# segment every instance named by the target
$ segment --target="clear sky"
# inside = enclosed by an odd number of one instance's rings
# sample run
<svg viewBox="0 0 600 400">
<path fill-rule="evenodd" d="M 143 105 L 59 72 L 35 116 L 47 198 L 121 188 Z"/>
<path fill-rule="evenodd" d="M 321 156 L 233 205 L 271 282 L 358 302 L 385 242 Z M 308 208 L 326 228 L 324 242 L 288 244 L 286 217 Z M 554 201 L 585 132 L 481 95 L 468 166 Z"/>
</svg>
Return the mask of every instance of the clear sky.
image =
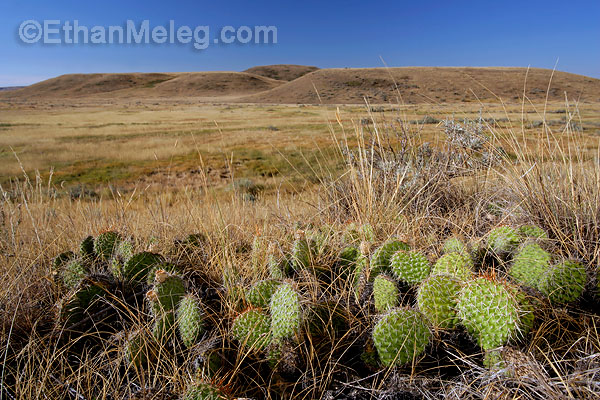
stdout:
<svg viewBox="0 0 600 400">
<path fill-rule="evenodd" d="M 199 0 L 144 1 L 122 0 L 0 0 L 0 86 L 28 84 L 65 73 L 231 70 L 238 71 L 257 65 L 286 63 L 312 65 L 320 67 L 370 67 L 393 66 L 509 66 L 553 68 L 557 60 L 559 70 L 600 78 L 600 0 L 576 1 L 537 0 L 473 1 L 448 0 L 442 1 L 317 1 L 305 0 L 298 2 L 285 1 Z M 173 19 L 176 27 L 208 25 L 212 37 L 224 26 L 272 25 L 277 27 L 277 44 L 216 44 L 200 51 L 188 44 L 42 44 L 24 44 L 17 31 L 24 20 L 78 21 L 86 27 L 117 25 L 124 26 L 128 19 L 138 24 L 147 19 L 150 26 L 167 25 Z"/>
</svg>

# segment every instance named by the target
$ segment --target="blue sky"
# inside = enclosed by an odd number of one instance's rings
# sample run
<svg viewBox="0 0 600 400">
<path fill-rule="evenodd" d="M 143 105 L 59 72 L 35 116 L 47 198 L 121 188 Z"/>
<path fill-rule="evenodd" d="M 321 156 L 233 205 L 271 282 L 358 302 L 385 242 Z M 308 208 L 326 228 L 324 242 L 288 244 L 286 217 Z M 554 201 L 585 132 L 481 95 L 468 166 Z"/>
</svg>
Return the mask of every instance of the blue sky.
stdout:
<svg viewBox="0 0 600 400">
<path fill-rule="evenodd" d="M 379 2 L 353 1 L 305 1 L 299 2 L 269 1 L 154 1 L 104 0 L 100 1 L 74 0 L 51 1 L 45 0 L 2 0 L 0 4 L 0 86 L 28 84 L 65 73 L 230 70 L 241 70 L 257 65 L 284 63 L 314 65 L 321 67 L 382 67 L 384 62 L 389 66 L 511 66 L 553 68 L 557 60 L 559 70 L 600 78 L 600 1 L 527 1 L 383 1 Z M 190 45 L 175 44 L 111 45 L 26 44 L 19 41 L 18 30 L 22 22 L 31 19 L 40 21 L 54 19 L 64 22 L 78 20 L 80 25 L 93 26 L 124 25 L 127 20 L 142 21 L 148 18 L 151 28 L 174 20 L 177 27 L 208 25 L 214 37 L 223 26 L 273 25 L 277 27 L 277 44 L 217 44 L 199 52 Z"/>
</svg>

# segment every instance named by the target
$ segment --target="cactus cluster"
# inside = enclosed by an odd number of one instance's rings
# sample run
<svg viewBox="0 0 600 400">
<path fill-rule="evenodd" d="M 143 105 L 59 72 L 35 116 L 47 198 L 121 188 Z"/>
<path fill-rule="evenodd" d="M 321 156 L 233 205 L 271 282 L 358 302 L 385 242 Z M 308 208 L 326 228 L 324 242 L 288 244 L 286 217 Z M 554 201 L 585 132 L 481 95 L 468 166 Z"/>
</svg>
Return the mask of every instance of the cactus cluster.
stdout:
<svg viewBox="0 0 600 400">
<path fill-rule="evenodd" d="M 110 327 L 109 322 L 101 326 L 110 310 L 124 307 L 121 315 L 139 315 L 139 323 L 132 323 L 121 317 L 116 326 L 124 326 L 120 349 L 127 366 L 141 372 L 166 361 L 179 365 L 193 359 L 196 379 L 234 377 L 239 370 L 240 379 L 275 379 L 279 382 L 295 379 L 329 351 L 328 359 L 336 363 L 352 360 L 359 374 L 382 368 L 415 368 L 424 356 L 429 361 L 446 348 L 440 340 L 449 340 L 451 346 L 461 346 L 469 336 L 470 345 L 455 349 L 479 358 L 485 367 L 497 370 L 506 363 L 500 348 L 526 340 L 536 323 L 534 316 L 538 308 L 577 301 L 585 290 L 587 277 L 585 267 L 573 261 L 558 261 L 548 252 L 542 235 L 534 229 L 500 227 L 487 234 L 487 250 L 494 250 L 494 257 L 473 260 L 470 247 L 454 236 L 441 245 L 442 254 L 432 266 L 433 254 L 421 252 L 398 240 L 388 240 L 371 253 L 372 236 L 366 241 L 364 232 L 351 240 L 328 227 L 314 231 L 310 238 L 299 230 L 291 245 L 268 243 L 262 238 L 239 258 L 248 263 L 242 266 L 230 262 L 223 270 L 223 283 L 193 265 L 176 263 L 173 257 L 145 251 L 135 252 L 132 242 L 113 230 L 85 238 L 77 252 L 64 252 L 54 258 L 53 267 L 63 284 L 58 287 L 68 292 L 57 308 L 60 324 L 72 331 Z M 190 385 L 182 398 L 227 398 L 219 387 L 202 380 Z M 252 279 L 242 274 L 243 270 L 271 274 L 267 279 Z M 323 275 L 316 265 L 323 265 L 330 273 Z M 204 235 L 198 245 L 207 244 Z"/>
<path fill-rule="evenodd" d="M 392 239 L 384 243 L 373 252 L 370 260 L 369 281 L 373 281 L 378 274 L 383 273 L 389 273 L 390 271 L 391 257 L 397 252 L 401 250 L 406 251 L 410 250 L 408 244 L 399 240 Z"/>
</svg>

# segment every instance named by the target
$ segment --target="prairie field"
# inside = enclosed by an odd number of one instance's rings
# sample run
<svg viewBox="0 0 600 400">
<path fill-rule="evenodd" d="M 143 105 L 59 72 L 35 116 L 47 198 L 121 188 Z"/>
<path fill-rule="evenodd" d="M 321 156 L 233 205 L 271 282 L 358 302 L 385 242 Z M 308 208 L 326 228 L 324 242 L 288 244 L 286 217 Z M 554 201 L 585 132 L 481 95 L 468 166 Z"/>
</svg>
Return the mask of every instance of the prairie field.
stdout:
<svg viewBox="0 0 600 400">
<path fill-rule="evenodd" d="M 91 99 L 0 101 L 0 395 L 0 399 L 177 399 L 193 381 L 204 383 L 210 392 L 191 398 L 406 399 L 573 398 L 592 399 L 600 397 L 600 160 L 600 103 L 592 101 L 431 102 L 420 104 L 276 104 L 133 98 L 122 97 L 109 102 Z M 425 312 L 419 301 L 426 276 L 415 283 L 387 265 L 380 276 L 395 289 L 379 295 L 374 253 L 393 239 L 406 245 L 434 271 L 446 253 L 458 253 L 469 259 L 468 274 L 459 281 L 461 299 L 451 328 L 423 317 L 425 343 L 419 343 L 414 325 L 395 327 L 393 336 L 408 328 L 405 339 L 388 339 L 401 349 L 389 360 L 376 333 L 392 313 Z M 160 296 L 161 273 L 182 278 L 186 293 L 201 303 L 202 328 L 191 344 L 182 342 L 179 313 L 170 327 L 157 329 L 162 314 L 154 309 L 153 296 Z M 484 281 L 520 304 L 491 304 L 483 310 L 465 300 L 469 289 Z M 299 312 L 292 332 L 279 341 L 272 338 L 287 321 L 271 296 L 284 295 L 281 287 L 293 291 Z M 133 254 L 156 254 L 165 272 L 150 271 L 146 280 L 134 280 L 123 272 Z M 250 311 L 277 322 L 261 334 L 270 341 L 266 345 L 251 335 L 260 323 L 237 329 Z M 492 346 L 485 345 L 483 330 L 467 316 L 479 311 L 503 339 Z M 514 271 L 526 247 L 534 243 L 544 255 L 528 259 L 526 278 Z M 257 303 L 249 293 L 260 282 L 274 282 L 276 290 Z M 509 331 L 503 313 L 512 306 L 517 311 L 505 317 L 533 321 Z M 507 228 L 514 234 L 504 246 L 494 244 L 496 228 Z M 104 256 L 99 239 L 114 231 L 118 241 Z M 83 307 L 80 295 L 92 288 L 100 290 Z M 444 247 L 450 237 L 457 240 L 465 254 Z M 92 235 L 93 248 L 87 257 L 81 241 Z M 526 226 L 538 227 L 544 234 L 529 236 Z M 541 284 L 542 277 L 556 273 L 556 282 Z M 348 260 L 339 254 L 350 248 L 354 258 Z M 56 256 L 72 250 L 66 263 Z M 377 296 L 391 303 L 390 312 Z"/>
</svg>

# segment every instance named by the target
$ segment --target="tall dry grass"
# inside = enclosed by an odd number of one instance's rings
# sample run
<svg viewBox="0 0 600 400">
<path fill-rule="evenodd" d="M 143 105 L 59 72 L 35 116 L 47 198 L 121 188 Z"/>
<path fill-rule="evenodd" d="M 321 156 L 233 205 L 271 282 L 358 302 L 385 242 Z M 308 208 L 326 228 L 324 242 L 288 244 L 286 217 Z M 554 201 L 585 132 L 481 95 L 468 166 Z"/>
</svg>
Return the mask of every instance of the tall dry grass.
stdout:
<svg viewBox="0 0 600 400">
<path fill-rule="evenodd" d="M 100 330 L 89 332 L 85 338 L 65 340 L 68 334 L 53 326 L 53 309 L 63 292 L 55 282 L 50 259 L 68 248 L 76 248 L 81 238 L 110 227 L 136 239 L 136 249 L 171 254 L 173 242 L 192 232 L 204 232 L 209 239 L 204 256 L 182 260 L 190 274 L 203 273 L 216 283 L 231 279 L 234 285 L 247 285 L 267 275 L 266 269 L 257 269 L 248 250 L 256 235 L 287 249 L 296 226 L 328 226 L 334 243 L 348 222 L 372 223 L 378 242 L 397 235 L 431 254 L 438 254 L 440 241 L 452 233 L 476 241 L 494 225 L 508 223 L 534 223 L 546 229 L 558 250 L 585 261 L 593 277 L 599 260 L 600 166 L 597 154 L 577 145 L 579 132 L 570 123 L 577 115 L 577 107 L 567 106 L 568 123 L 559 132 L 542 125 L 534 150 L 522 129 L 499 130 L 482 120 L 462 121 L 449 119 L 440 125 L 440 139 L 426 144 L 418 127 L 410 124 L 400 115 L 389 120 L 372 117 L 372 124 L 349 124 L 339 115 L 329 129 L 348 165 L 339 177 L 331 171 L 317 171 L 322 183 L 318 187 L 288 195 L 278 193 L 251 203 L 235 193 L 224 195 L 208 188 L 149 194 L 138 190 L 125 196 L 115 191 L 107 198 L 73 200 L 58 193 L 51 180 L 43 182 L 39 176 L 1 188 L 0 233 L 1 374 L 2 398 L 141 398 L 165 398 L 181 391 L 196 373 L 180 366 L 193 364 L 199 354 L 172 353 L 173 349 L 161 349 L 166 355 L 148 371 L 137 371 L 126 366 L 119 351 L 124 337 Z M 217 380 L 234 394 L 258 393 L 249 386 L 261 387 L 267 399 L 273 392 L 299 398 L 337 397 L 384 398 L 402 393 L 419 398 L 592 398 L 599 394 L 600 348 L 599 317 L 590 310 L 551 310 L 534 333 L 530 345 L 522 349 L 523 363 L 514 367 L 532 369 L 526 374 L 500 375 L 481 368 L 472 355 L 450 348 L 432 350 L 455 355 L 445 360 L 454 375 L 436 374 L 434 362 L 419 370 L 380 370 L 361 376 L 344 362 L 347 352 L 368 334 L 369 324 L 347 312 L 353 308 L 339 301 L 353 329 L 351 334 L 319 343 L 303 342 L 306 368 L 294 384 L 273 380 L 254 364 L 251 356 L 234 352 L 226 338 L 237 305 L 225 302 L 210 312 L 214 329 L 210 340 L 223 349 L 228 364 Z M 310 301 L 318 301 L 324 295 L 345 300 L 350 288 L 333 284 L 319 289 L 319 283 L 306 278 L 300 286 Z M 129 309 L 128 329 L 148 329 L 148 323 L 136 309 Z M 558 319 L 566 322 L 559 327 L 547 322 Z M 94 342 L 93 349 L 80 345 Z"/>
</svg>

